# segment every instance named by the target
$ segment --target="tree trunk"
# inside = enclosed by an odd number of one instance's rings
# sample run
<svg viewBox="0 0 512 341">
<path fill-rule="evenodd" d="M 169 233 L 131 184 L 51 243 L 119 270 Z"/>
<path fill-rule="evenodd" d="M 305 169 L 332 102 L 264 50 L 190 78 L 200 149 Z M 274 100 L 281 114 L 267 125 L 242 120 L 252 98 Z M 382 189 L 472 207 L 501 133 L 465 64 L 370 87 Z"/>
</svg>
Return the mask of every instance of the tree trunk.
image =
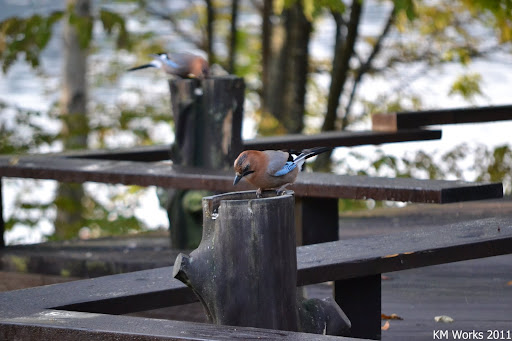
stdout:
<svg viewBox="0 0 512 341">
<path fill-rule="evenodd" d="M 205 0 L 207 13 L 207 23 L 206 28 L 207 44 L 206 42 L 207 50 L 208 60 L 211 65 L 215 62 L 214 45 L 214 30 L 215 12 L 214 5 L 212 0 Z"/>
<path fill-rule="evenodd" d="M 297 2 L 289 8 L 284 10 L 282 16 L 283 26 L 276 29 L 277 33 L 273 35 L 274 39 L 274 50 L 272 64 L 264 58 L 264 67 L 271 69 L 272 79 L 264 70 L 264 81 L 269 82 L 264 87 L 270 91 L 265 91 L 264 106 L 280 123 L 288 133 L 300 133 L 304 126 L 305 98 L 309 64 L 309 53 L 308 49 L 312 28 L 311 24 L 304 15 L 301 3 Z M 268 27 L 264 33 L 270 33 Z M 263 57 L 267 59 L 265 51 Z"/>
<path fill-rule="evenodd" d="M 237 47 L 237 23 L 239 8 L 239 0 L 232 0 L 231 17 L 230 36 L 229 47 L 228 66 L 227 70 L 229 74 L 235 74 L 236 49 Z"/>
<path fill-rule="evenodd" d="M 80 46 L 78 28 L 68 20 L 64 20 L 63 37 L 63 49 L 64 63 L 62 79 L 62 91 L 60 105 L 63 124 L 62 135 L 64 149 L 82 149 L 87 147 L 88 124 L 86 113 L 87 92 L 86 73 L 87 50 Z M 55 201 L 57 208 L 57 216 L 55 222 L 55 237 L 62 239 L 74 237 L 82 226 L 82 205 L 83 189 L 81 185 L 60 183 Z M 90 0 L 68 0 L 67 4 L 77 17 L 88 17 L 90 13 Z"/>
<path fill-rule="evenodd" d="M 333 66 L 331 74 L 331 82 L 329 91 L 326 115 L 322 127 L 322 131 L 330 131 L 335 130 L 337 121 L 337 112 L 339 107 L 340 97 L 343 92 L 350 70 L 350 60 L 353 54 L 356 41 L 358 35 L 358 31 L 362 8 L 362 0 L 353 0 L 350 15 L 350 19 L 347 28 L 347 33 L 343 43 L 337 43 L 334 55 Z M 314 170 L 329 170 L 330 159 L 331 151 L 318 156 L 314 166 Z"/>
<path fill-rule="evenodd" d="M 271 71 L 272 49 L 272 44 L 273 28 L 271 20 L 271 16 L 273 15 L 273 0 L 263 0 L 262 17 L 262 87 L 261 96 L 262 108 L 264 112 L 269 112 L 270 110 L 267 103 L 270 95 L 270 87 L 271 81 L 270 77 Z"/>
<path fill-rule="evenodd" d="M 169 82 L 170 87 L 172 108 L 175 125 L 175 134 L 176 138 L 171 151 L 171 158 L 176 165 L 200 167 L 210 169 L 231 169 L 234 160 L 242 150 L 242 141 L 241 134 L 245 85 L 243 79 L 231 76 L 204 79 L 201 83 L 197 80 L 174 79 Z M 182 249 L 196 247 L 200 240 L 202 227 L 200 199 L 205 195 L 205 191 L 192 191 L 169 189 L 169 199 L 168 214 L 171 232 L 171 239 L 172 247 Z"/>
<path fill-rule="evenodd" d="M 200 245 L 188 255 L 179 254 L 174 264 L 173 275 L 192 289 L 202 304 L 210 322 L 221 325 L 244 326 L 340 335 L 346 334 L 351 325 L 349 320 L 333 299 L 305 299 L 297 295 L 297 270 L 294 204 L 293 192 L 287 191 L 283 196 L 275 196 L 275 191 L 265 191 L 262 198 L 256 198 L 255 191 L 222 194 L 203 198 L 203 233 Z"/>
</svg>

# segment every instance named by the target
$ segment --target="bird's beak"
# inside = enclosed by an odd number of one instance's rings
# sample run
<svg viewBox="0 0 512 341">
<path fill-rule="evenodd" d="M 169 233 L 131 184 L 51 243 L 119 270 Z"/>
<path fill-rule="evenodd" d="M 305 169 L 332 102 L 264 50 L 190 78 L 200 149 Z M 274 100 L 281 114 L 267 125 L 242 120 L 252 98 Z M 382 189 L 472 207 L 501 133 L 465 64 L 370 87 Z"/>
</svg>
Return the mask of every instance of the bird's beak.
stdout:
<svg viewBox="0 0 512 341">
<path fill-rule="evenodd" d="M 242 175 L 238 174 L 236 174 L 233 184 L 234 185 L 236 185 L 243 177 Z"/>
</svg>

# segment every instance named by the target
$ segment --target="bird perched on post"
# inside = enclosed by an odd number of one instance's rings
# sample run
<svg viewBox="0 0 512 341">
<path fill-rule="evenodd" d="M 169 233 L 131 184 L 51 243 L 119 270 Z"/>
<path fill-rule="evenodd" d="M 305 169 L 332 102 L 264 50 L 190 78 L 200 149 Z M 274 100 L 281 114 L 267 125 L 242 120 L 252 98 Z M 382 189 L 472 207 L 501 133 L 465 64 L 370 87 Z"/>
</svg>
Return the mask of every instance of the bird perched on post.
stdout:
<svg viewBox="0 0 512 341">
<path fill-rule="evenodd" d="M 173 54 L 172 56 L 166 53 L 151 54 L 154 59 L 150 63 L 128 69 L 131 71 L 152 67 L 163 69 L 168 74 L 178 76 L 182 78 L 192 78 L 203 79 L 209 76 L 209 65 L 207 61 L 200 56 L 190 53 L 181 53 Z"/>
<path fill-rule="evenodd" d="M 303 150 L 297 157 L 293 158 L 292 153 L 274 150 L 259 151 L 255 150 L 248 150 L 241 153 L 234 162 L 234 169 L 236 174 L 233 185 L 236 185 L 242 178 L 246 178 L 249 183 L 258 188 L 256 196 L 260 197 L 263 190 L 270 189 L 277 189 L 278 194 L 282 193 L 286 186 L 294 182 L 298 173 L 305 161 L 307 159 L 329 150 L 333 148 L 320 147 L 309 149 Z"/>
</svg>

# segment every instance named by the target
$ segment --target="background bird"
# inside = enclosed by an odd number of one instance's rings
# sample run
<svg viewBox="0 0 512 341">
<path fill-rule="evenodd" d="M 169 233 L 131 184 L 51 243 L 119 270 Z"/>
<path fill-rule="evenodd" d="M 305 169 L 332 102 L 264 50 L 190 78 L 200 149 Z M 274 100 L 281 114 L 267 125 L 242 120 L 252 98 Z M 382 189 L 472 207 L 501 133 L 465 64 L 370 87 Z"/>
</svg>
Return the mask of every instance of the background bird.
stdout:
<svg viewBox="0 0 512 341">
<path fill-rule="evenodd" d="M 234 162 L 234 169 L 236 174 L 233 185 L 235 185 L 244 177 L 249 183 L 258 188 L 256 196 L 260 197 L 263 190 L 270 189 L 277 189 L 278 194 L 284 191 L 284 188 L 295 181 L 298 173 L 305 161 L 307 159 L 329 150 L 333 148 L 320 147 L 309 149 L 303 150 L 295 159 L 292 154 L 284 151 L 268 150 L 264 151 L 248 150 L 241 153 Z"/>
<path fill-rule="evenodd" d="M 152 67 L 163 69 L 168 74 L 178 76 L 182 78 L 193 78 L 202 79 L 208 77 L 209 71 L 209 64 L 203 57 L 190 53 L 178 53 L 171 55 L 165 53 L 151 54 L 154 59 L 150 63 L 128 69 L 131 71 Z"/>
</svg>

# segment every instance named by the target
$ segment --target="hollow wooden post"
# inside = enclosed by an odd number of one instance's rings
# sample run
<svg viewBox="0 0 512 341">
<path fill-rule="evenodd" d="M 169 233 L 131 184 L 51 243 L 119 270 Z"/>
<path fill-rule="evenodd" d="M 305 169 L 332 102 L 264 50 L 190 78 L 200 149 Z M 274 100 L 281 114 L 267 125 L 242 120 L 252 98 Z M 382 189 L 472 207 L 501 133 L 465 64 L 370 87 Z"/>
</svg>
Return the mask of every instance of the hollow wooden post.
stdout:
<svg viewBox="0 0 512 341">
<path fill-rule="evenodd" d="M 230 168 L 234 160 L 242 150 L 242 141 L 241 136 L 244 96 L 245 85 L 242 78 L 231 76 L 210 78 L 201 81 L 194 79 L 173 79 L 169 81 L 172 108 L 175 126 L 175 141 L 171 149 L 171 158 L 175 164 L 213 169 L 223 169 Z M 189 198 L 194 198 L 196 195 L 190 195 L 190 191 L 174 190 L 169 190 L 169 205 L 168 210 L 171 229 L 171 239 L 173 248 L 195 248 L 200 240 L 195 240 L 192 236 L 201 234 L 201 211 L 191 211 L 190 209 L 198 206 L 188 202 Z"/>
<path fill-rule="evenodd" d="M 189 255 L 179 254 L 174 266 L 174 276 L 190 286 L 199 298 L 205 308 L 208 318 L 212 323 L 225 325 L 246 326 L 296 331 L 298 327 L 296 292 L 297 271 L 295 236 L 293 210 L 294 200 L 291 194 L 257 199 L 254 191 L 230 193 L 203 198 L 203 234 L 200 246 Z"/>
<path fill-rule="evenodd" d="M 246 326 L 337 335 L 346 333 L 351 324 L 333 300 L 305 299 L 297 295 L 297 271 L 294 206 L 293 192 L 287 191 L 283 196 L 275 196 L 275 191 L 262 192 L 264 197 L 257 199 L 254 191 L 222 194 L 203 198 L 203 233 L 200 245 L 189 255 L 180 254 L 175 261 L 173 275 L 191 288 L 203 304 L 209 321 L 216 324 L 239 326 Z"/>
</svg>

